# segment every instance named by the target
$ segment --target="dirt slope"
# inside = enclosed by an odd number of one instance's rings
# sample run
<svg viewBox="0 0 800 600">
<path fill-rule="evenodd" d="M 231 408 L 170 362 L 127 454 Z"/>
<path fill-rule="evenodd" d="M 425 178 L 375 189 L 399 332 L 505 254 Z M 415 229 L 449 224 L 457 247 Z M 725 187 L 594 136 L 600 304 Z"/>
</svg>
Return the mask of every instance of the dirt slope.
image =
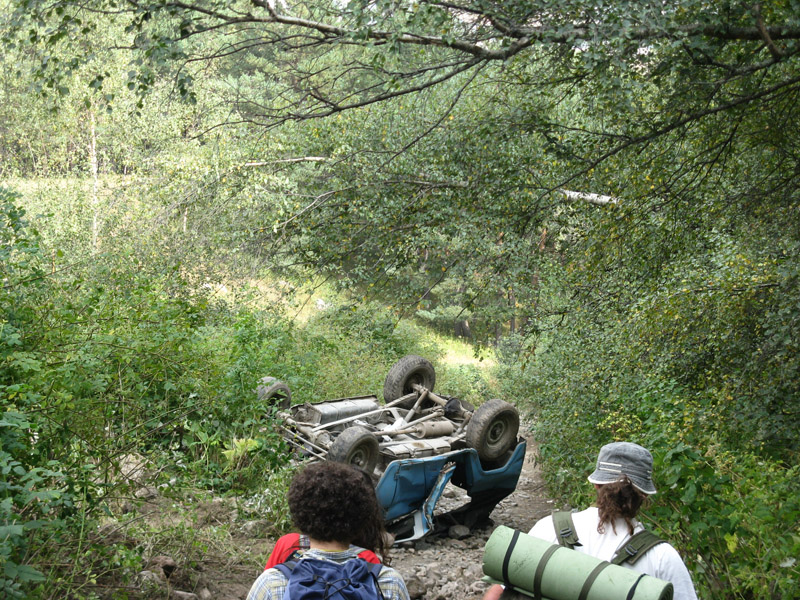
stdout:
<svg viewBox="0 0 800 600">
<path fill-rule="evenodd" d="M 535 449 L 530 446 L 516 491 L 498 505 L 491 515 L 493 525 L 461 539 L 442 537 L 427 538 L 405 547 L 393 548 L 391 554 L 392 566 L 399 570 L 407 582 L 413 600 L 478 600 L 487 586 L 480 581 L 483 549 L 486 540 L 497 525 L 504 525 L 526 531 L 540 518 L 553 510 L 553 501 L 549 499 L 534 457 Z M 180 581 L 180 572 L 175 574 L 175 588 L 193 592 L 199 599 L 212 598 L 219 600 L 244 600 L 251 584 L 262 569 L 274 541 L 272 537 L 260 535 L 252 529 L 243 528 L 235 530 L 227 556 L 223 548 L 209 548 L 194 569 L 182 569 L 184 582 Z M 459 488 L 449 485 L 439 506 L 445 511 L 466 503 L 465 493 Z M 214 516 L 206 518 L 205 526 L 213 526 Z M 206 513 L 215 514 L 213 508 Z"/>
</svg>

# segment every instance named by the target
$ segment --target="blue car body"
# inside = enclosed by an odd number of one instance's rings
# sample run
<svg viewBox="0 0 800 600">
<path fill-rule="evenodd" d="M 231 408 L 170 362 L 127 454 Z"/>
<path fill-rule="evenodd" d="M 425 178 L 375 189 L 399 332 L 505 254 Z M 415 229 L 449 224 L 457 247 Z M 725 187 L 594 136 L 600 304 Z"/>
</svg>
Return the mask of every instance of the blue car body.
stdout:
<svg viewBox="0 0 800 600">
<path fill-rule="evenodd" d="M 470 447 L 435 456 L 395 460 L 388 465 L 376 486 L 377 497 L 384 510 L 388 529 L 395 537 L 395 543 L 420 539 L 432 531 L 459 523 L 471 528 L 487 519 L 497 503 L 513 492 L 519 479 L 526 452 L 526 441 L 520 438 L 503 465 L 482 466 L 477 452 Z M 441 516 L 434 514 L 436 506 L 448 482 L 465 489 L 470 497 L 470 502 L 461 508 Z"/>
</svg>

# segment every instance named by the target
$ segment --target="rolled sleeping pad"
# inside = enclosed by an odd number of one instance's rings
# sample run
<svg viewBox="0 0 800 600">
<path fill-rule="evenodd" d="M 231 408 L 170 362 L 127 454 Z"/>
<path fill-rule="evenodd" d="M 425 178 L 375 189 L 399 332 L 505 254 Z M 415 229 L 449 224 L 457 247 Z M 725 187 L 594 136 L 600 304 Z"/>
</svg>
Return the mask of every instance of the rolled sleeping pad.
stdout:
<svg viewBox="0 0 800 600">
<path fill-rule="evenodd" d="M 485 546 L 483 562 L 484 581 L 503 584 L 531 597 L 546 600 L 673 600 L 673 584 L 596 558 L 589 555 L 536 538 L 504 526 L 499 526 L 491 535 Z"/>
</svg>

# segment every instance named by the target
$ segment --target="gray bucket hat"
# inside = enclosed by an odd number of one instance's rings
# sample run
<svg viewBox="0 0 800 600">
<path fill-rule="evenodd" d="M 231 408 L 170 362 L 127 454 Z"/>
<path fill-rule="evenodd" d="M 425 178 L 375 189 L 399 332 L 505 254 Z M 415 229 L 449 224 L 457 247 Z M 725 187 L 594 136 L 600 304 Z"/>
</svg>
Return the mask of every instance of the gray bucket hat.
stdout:
<svg viewBox="0 0 800 600">
<path fill-rule="evenodd" d="M 588 478 L 589 482 L 596 484 L 607 484 L 617 481 L 623 476 L 627 476 L 635 488 L 648 495 L 656 493 L 652 478 L 653 459 L 651 453 L 643 447 L 631 442 L 613 442 L 602 447 L 598 456 L 596 469 Z"/>
</svg>

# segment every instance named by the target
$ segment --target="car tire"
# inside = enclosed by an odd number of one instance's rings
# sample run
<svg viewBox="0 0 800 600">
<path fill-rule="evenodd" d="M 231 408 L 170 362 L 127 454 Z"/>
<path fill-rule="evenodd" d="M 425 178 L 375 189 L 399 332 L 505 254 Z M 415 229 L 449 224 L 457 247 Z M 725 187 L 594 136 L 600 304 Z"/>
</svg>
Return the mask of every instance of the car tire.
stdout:
<svg viewBox="0 0 800 600">
<path fill-rule="evenodd" d="M 518 410 L 514 406 L 500 399 L 491 399 L 478 408 L 467 425 L 466 434 L 466 441 L 468 446 L 476 450 L 481 461 L 489 463 L 497 460 L 505 455 L 513 446 L 516 440 L 520 422 Z"/>
<path fill-rule="evenodd" d="M 291 398 L 291 391 L 287 384 L 273 377 L 268 376 L 261 379 L 256 389 L 257 396 L 259 401 L 266 402 L 268 406 L 284 410 L 290 408 Z"/>
<path fill-rule="evenodd" d="M 385 379 L 383 392 L 385 402 L 390 402 L 415 391 L 412 386 L 418 384 L 433 392 L 435 381 L 435 371 L 433 366 L 429 361 L 422 357 L 414 355 L 406 355 L 391 367 Z M 416 400 L 413 398 L 397 406 L 407 409 L 412 408 Z"/>
<path fill-rule="evenodd" d="M 377 438 L 364 427 L 352 426 L 340 433 L 331 445 L 328 451 L 328 460 L 352 465 L 358 467 L 370 475 L 376 468 L 379 456 L 379 444 Z"/>
</svg>

